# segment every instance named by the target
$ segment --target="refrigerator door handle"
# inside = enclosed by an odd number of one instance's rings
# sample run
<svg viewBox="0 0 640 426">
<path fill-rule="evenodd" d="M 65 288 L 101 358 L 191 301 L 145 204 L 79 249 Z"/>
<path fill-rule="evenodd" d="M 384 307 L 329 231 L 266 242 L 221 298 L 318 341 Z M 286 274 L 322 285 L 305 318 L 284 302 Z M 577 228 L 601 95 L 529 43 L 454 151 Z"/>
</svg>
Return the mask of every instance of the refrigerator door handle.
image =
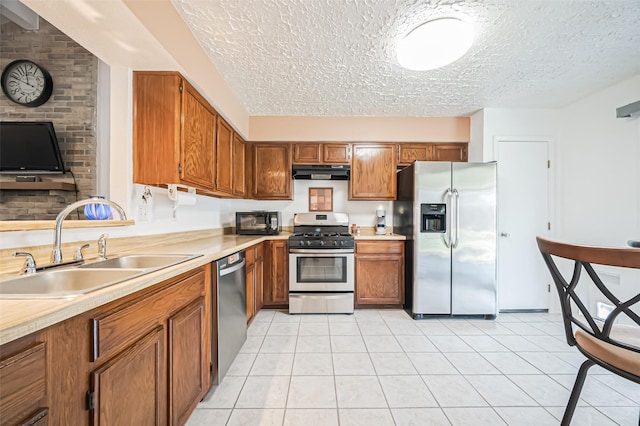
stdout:
<svg viewBox="0 0 640 426">
<path fill-rule="evenodd" d="M 452 204 L 451 200 L 452 200 L 453 193 L 449 187 L 445 192 L 444 199 L 446 206 L 448 216 L 450 215 Z M 442 236 L 445 246 L 450 249 L 452 247 L 451 240 L 451 230 L 452 224 L 447 225 L 447 232 Z"/>
<path fill-rule="evenodd" d="M 457 189 L 453 189 L 453 194 L 455 198 L 455 225 L 453 226 L 455 229 L 455 239 L 451 246 L 454 249 L 456 249 L 458 245 L 459 239 L 459 227 L 460 217 L 459 200 L 460 196 L 458 191 Z"/>
</svg>

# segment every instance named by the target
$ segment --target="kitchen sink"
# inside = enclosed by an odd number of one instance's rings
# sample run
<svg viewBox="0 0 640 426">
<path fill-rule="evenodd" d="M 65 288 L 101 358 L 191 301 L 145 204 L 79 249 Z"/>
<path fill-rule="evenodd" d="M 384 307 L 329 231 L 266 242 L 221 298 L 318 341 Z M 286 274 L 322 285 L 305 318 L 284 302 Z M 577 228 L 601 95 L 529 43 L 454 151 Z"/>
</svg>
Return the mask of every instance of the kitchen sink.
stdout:
<svg viewBox="0 0 640 426">
<path fill-rule="evenodd" d="M 95 268 L 89 269 L 71 268 L 26 275 L 13 279 L 0 282 L 0 299 L 35 299 L 72 298 L 148 273 L 143 269 L 133 269 Z"/>
<path fill-rule="evenodd" d="M 118 269 L 125 268 L 144 269 L 146 273 L 152 270 L 161 269 L 181 263 L 195 258 L 202 255 L 185 255 L 163 254 L 133 254 L 131 255 L 126 255 L 83 265 L 78 268 L 83 269 L 92 269 L 96 268 L 105 269 Z"/>
</svg>

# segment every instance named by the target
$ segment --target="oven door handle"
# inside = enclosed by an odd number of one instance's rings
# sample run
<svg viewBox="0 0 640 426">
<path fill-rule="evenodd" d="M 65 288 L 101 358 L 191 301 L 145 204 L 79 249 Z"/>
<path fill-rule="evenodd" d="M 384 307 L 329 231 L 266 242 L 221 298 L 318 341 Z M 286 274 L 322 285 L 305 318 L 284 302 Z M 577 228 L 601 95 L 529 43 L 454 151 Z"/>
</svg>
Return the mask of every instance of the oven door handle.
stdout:
<svg viewBox="0 0 640 426">
<path fill-rule="evenodd" d="M 324 254 L 328 256 L 332 256 L 336 254 L 347 254 L 354 253 L 354 249 L 297 249 L 293 248 L 289 249 L 289 253 L 298 254 L 296 253 L 305 254 Z"/>
</svg>

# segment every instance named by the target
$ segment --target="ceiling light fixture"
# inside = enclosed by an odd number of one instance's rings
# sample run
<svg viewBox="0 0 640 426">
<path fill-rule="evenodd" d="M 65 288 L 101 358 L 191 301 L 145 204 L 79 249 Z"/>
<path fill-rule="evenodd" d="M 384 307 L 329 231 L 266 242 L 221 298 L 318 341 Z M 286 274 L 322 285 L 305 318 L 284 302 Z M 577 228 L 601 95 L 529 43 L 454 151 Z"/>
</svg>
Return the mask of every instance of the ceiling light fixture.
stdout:
<svg viewBox="0 0 640 426">
<path fill-rule="evenodd" d="M 472 45 L 474 37 L 473 26 L 469 23 L 456 18 L 439 18 L 422 24 L 410 31 L 397 45 L 397 54 L 398 62 L 405 68 L 413 70 L 429 70 L 442 67 L 455 61 L 464 55 Z"/>
</svg>

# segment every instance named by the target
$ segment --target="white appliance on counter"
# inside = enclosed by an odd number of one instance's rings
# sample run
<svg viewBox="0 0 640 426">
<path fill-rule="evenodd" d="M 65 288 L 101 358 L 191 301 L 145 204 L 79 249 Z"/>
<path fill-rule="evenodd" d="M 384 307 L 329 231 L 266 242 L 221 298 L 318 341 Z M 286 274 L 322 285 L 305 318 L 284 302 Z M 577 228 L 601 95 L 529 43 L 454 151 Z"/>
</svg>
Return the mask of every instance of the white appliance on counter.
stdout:
<svg viewBox="0 0 640 426">
<path fill-rule="evenodd" d="M 316 313 L 345 313 L 350 314 L 354 312 L 354 289 L 355 285 L 354 258 L 354 238 L 348 231 L 349 219 L 347 213 L 296 213 L 294 217 L 294 232 L 289 239 L 289 314 Z"/>
<path fill-rule="evenodd" d="M 416 319 L 426 315 L 483 315 L 487 318 L 495 318 L 497 312 L 496 247 L 496 163 L 473 163 L 429 162 L 418 161 L 397 173 L 398 200 L 393 203 L 394 233 L 406 235 L 405 306 Z"/>
</svg>

